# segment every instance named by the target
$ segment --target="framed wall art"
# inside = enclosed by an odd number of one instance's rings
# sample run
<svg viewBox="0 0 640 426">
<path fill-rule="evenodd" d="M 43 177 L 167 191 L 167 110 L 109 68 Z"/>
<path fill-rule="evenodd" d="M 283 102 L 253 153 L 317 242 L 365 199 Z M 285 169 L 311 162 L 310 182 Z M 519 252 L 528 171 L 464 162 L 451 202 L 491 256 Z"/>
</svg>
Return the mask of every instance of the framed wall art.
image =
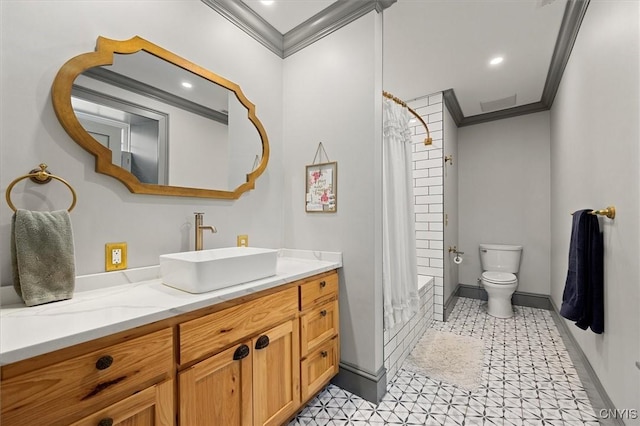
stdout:
<svg viewBox="0 0 640 426">
<path fill-rule="evenodd" d="M 330 162 L 328 163 L 313 164 L 306 166 L 306 212 L 332 213 L 337 211 L 337 162 Z"/>
</svg>

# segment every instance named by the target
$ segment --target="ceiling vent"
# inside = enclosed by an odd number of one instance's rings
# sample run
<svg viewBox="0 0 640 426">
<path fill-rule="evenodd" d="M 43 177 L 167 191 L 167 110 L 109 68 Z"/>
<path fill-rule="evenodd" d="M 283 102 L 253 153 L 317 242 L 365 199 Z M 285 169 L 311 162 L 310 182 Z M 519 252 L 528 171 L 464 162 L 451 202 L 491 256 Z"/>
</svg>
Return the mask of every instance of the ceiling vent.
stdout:
<svg viewBox="0 0 640 426">
<path fill-rule="evenodd" d="M 505 109 L 512 107 L 516 105 L 516 94 L 508 97 L 486 102 L 480 102 L 482 112 L 488 112 Z"/>
<path fill-rule="evenodd" d="M 536 7 L 539 8 L 550 5 L 556 1 L 557 0 L 538 0 L 536 4 Z"/>
</svg>

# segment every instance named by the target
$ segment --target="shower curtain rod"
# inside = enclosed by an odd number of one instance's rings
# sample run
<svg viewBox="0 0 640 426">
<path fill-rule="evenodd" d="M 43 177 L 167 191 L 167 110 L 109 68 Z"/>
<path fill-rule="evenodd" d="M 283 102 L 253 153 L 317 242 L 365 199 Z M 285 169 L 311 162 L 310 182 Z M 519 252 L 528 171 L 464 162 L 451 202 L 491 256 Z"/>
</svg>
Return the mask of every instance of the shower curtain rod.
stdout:
<svg viewBox="0 0 640 426">
<path fill-rule="evenodd" d="M 383 90 L 383 96 L 394 101 L 402 106 L 407 108 L 422 124 L 426 130 L 427 136 L 424 141 L 424 145 L 432 145 L 432 139 L 430 136 L 430 132 L 428 127 L 424 120 L 411 108 L 403 101 L 390 93 Z"/>
</svg>

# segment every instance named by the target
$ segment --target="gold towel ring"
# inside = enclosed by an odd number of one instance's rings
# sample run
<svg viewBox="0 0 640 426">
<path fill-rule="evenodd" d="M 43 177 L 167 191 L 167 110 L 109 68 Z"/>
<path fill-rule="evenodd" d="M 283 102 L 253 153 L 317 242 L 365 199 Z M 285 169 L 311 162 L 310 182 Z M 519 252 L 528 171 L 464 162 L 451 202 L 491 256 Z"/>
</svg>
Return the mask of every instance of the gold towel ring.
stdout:
<svg viewBox="0 0 640 426">
<path fill-rule="evenodd" d="M 11 191 L 16 184 L 24 179 L 29 178 L 34 182 L 40 184 L 44 184 L 49 182 L 53 179 L 58 180 L 68 187 L 72 194 L 73 198 L 71 206 L 67 209 L 68 213 L 72 211 L 76 204 L 77 198 L 76 193 L 72 186 L 65 180 L 48 172 L 46 164 L 42 163 L 39 166 L 41 170 L 33 169 L 27 174 L 17 178 L 10 183 L 6 190 L 6 200 L 10 208 L 15 212 L 18 211 L 11 200 L 10 195 Z"/>
</svg>

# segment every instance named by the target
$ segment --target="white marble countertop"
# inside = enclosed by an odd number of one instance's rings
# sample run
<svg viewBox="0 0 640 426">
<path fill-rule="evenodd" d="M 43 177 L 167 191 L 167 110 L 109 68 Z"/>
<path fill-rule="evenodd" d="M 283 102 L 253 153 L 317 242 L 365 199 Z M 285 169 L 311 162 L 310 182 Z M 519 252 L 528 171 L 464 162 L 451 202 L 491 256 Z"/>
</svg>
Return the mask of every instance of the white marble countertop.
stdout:
<svg viewBox="0 0 640 426">
<path fill-rule="evenodd" d="M 2 304 L 0 308 L 0 365 L 8 364 L 129 329 L 189 312 L 247 294 L 267 289 L 342 267 L 342 253 L 281 249 L 278 254 L 276 275 L 266 278 L 202 294 L 192 294 L 163 285 L 159 277 L 159 266 L 155 266 L 77 277 L 75 293 L 73 299 L 26 308 L 12 288 L 2 287 L 0 293 Z"/>
</svg>

